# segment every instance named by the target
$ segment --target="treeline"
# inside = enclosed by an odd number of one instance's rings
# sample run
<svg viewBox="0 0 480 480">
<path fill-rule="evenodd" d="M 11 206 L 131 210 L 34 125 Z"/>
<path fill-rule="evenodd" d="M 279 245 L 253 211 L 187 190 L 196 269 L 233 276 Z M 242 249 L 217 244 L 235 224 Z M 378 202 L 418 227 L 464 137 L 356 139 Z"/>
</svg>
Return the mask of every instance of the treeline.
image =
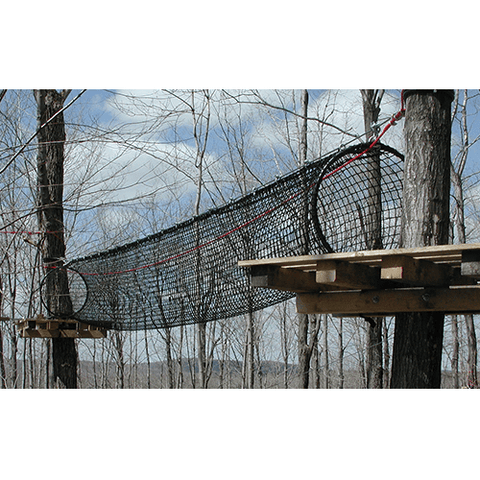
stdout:
<svg viewBox="0 0 480 480">
<path fill-rule="evenodd" d="M 169 331 L 123 332 L 110 332 L 106 339 L 89 339 L 77 340 L 78 356 L 77 372 L 79 388 L 117 389 L 126 388 L 156 389 L 160 388 L 187 389 L 200 387 L 199 368 L 196 347 L 196 326 L 174 328 Z M 340 323 L 339 318 L 326 316 L 318 318 L 320 326 L 313 353 L 309 378 L 309 388 L 332 389 L 367 388 L 366 359 L 367 355 L 366 334 L 367 324 L 363 318 L 344 318 Z M 298 324 L 292 305 L 288 302 L 268 314 L 256 314 L 254 321 L 255 326 L 253 380 L 253 388 L 277 389 L 298 388 L 301 381 L 296 351 Z M 207 388 L 246 388 L 249 380 L 247 370 L 248 323 L 246 318 L 236 318 L 207 325 L 207 345 L 212 356 L 207 358 Z M 50 388 L 54 383 L 52 376 L 51 345 L 49 339 L 20 339 L 16 336 L 6 337 L 2 366 L 2 388 Z M 452 334 L 452 318 L 447 318 L 444 346 L 442 388 L 469 388 L 467 330 L 463 318 L 457 319 L 459 330 L 459 372 L 451 370 L 455 344 Z M 389 387 L 394 318 L 387 318 L 384 323 L 383 367 L 384 389 Z M 13 337 L 17 349 L 11 349 Z"/>
</svg>

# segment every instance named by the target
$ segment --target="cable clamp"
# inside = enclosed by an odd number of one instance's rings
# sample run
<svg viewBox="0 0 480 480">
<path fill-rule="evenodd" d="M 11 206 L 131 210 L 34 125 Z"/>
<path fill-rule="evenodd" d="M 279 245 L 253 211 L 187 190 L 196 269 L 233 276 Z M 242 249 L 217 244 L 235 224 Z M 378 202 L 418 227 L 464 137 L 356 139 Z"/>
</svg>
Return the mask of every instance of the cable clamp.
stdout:
<svg viewBox="0 0 480 480">
<path fill-rule="evenodd" d="M 395 126 L 397 122 L 401 120 L 405 115 L 405 110 L 403 109 L 393 115 L 391 120 L 390 123 L 393 126 Z"/>
<path fill-rule="evenodd" d="M 380 132 L 380 130 L 381 124 L 378 122 L 371 122 L 371 123 L 370 127 L 374 137 L 377 138 Z"/>
</svg>

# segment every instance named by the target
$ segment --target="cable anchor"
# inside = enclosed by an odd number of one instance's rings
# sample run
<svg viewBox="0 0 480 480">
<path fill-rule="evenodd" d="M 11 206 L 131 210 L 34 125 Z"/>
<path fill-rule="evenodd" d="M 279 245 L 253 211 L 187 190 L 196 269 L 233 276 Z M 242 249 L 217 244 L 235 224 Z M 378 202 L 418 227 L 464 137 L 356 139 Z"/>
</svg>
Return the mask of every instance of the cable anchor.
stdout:
<svg viewBox="0 0 480 480">
<path fill-rule="evenodd" d="M 395 126 L 397 122 L 401 120 L 405 115 L 405 110 L 403 109 L 393 115 L 391 120 L 390 123 L 393 126 Z"/>
</svg>

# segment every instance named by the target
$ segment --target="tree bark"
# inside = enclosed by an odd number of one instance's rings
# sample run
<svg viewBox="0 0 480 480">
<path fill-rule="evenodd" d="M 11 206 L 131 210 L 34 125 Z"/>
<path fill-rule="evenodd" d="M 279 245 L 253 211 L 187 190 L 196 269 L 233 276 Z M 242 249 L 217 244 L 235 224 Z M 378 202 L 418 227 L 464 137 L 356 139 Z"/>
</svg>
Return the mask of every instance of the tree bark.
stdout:
<svg viewBox="0 0 480 480">
<path fill-rule="evenodd" d="M 169 389 L 173 389 L 175 384 L 174 375 L 174 366 L 172 352 L 172 347 L 171 328 L 167 327 L 164 331 L 165 331 L 165 343 L 167 363 L 167 384 Z"/>
<path fill-rule="evenodd" d="M 6 379 L 6 373 L 4 353 L 3 334 L 3 329 L 0 324 L 0 366 L 1 388 L 7 388 Z M 3 315 L 3 283 L 0 277 L 0 310 Z"/>
<path fill-rule="evenodd" d="M 382 212 L 381 189 L 381 175 L 380 160 L 378 156 L 372 155 L 365 173 L 369 193 L 367 205 L 365 240 L 368 249 L 382 249 Z M 382 318 L 367 318 L 366 348 L 366 374 L 367 388 L 383 388 L 382 322 Z M 363 102 L 364 122 L 366 139 L 368 142 L 374 140 L 376 133 L 375 125 L 379 117 L 381 101 L 385 90 L 361 90 Z"/>
<path fill-rule="evenodd" d="M 254 367 L 255 363 L 254 359 L 255 341 L 255 329 L 254 322 L 253 311 L 249 311 L 247 315 L 247 341 L 246 364 L 246 388 L 253 389 L 255 385 L 255 369 Z"/>
<path fill-rule="evenodd" d="M 459 347 L 458 324 L 458 319 L 457 315 L 452 315 L 452 340 L 453 346 L 452 353 L 451 368 L 453 375 L 453 385 L 455 389 L 459 389 Z"/>
<path fill-rule="evenodd" d="M 447 244 L 449 237 L 450 150 L 451 126 L 451 103 L 453 99 L 453 91 L 445 90 L 413 90 L 405 92 L 406 105 L 405 128 L 406 151 L 404 173 L 401 246 L 407 248 Z M 391 388 L 440 388 L 444 316 L 443 312 L 428 312 L 424 313 L 402 313 L 396 315 L 393 352 Z"/>
<path fill-rule="evenodd" d="M 382 325 L 383 335 L 383 362 L 384 360 L 383 376 L 384 388 L 389 388 L 390 384 L 390 367 L 389 369 L 390 359 L 389 345 L 388 332 L 387 323 L 385 317 L 382 320 L 383 327 Z"/>
<path fill-rule="evenodd" d="M 55 90 L 35 90 L 34 95 L 37 103 L 38 145 L 37 157 L 38 211 L 37 215 L 40 229 L 44 232 L 43 243 L 44 267 L 62 267 L 65 254 L 63 210 L 64 144 L 66 138 L 63 112 L 59 114 L 52 122 L 42 128 L 42 125 L 61 109 L 69 93 L 68 89 L 61 92 Z M 57 387 L 68 388 L 77 388 L 77 357 L 75 339 L 71 338 L 52 338 L 53 379 Z M 61 269 L 55 269 L 56 275 L 49 275 L 49 280 L 46 286 L 48 299 L 58 299 L 58 305 L 49 305 L 49 310 L 68 315 L 72 310 L 71 300 L 68 295 L 68 284 L 65 271 Z"/>
<path fill-rule="evenodd" d="M 477 340 L 476 336 L 474 320 L 473 315 L 465 315 L 466 328 L 467 332 L 467 341 L 468 353 L 467 362 L 469 371 L 467 377 L 467 383 L 470 388 L 478 388 L 478 384 L 477 365 L 478 361 L 477 346 Z"/>
<path fill-rule="evenodd" d="M 3 389 L 7 388 L 6 381 L 6 371 L 4 358 L 3 339 L 3 333 L 1 327 L 0 328 L 0 384 Z"/>
<path fill-rule="evenodd" d="M 299 375 L 298 384 L 299 388 L 309 389 L 310 358 L 308 346 L 309 320 L 308 315 L 304 314 L 298 314 L 298 361 Z M 300 129 L 299 154 L 299 165 L 305 165 L 307 154 L 307 133 L 308 101 L 309 99 L 307 90 L 302 90 L 301 103 L 302 123 Z M 304 224 L 302 234 L 302 250 L 299 254 L 308 254 L 308 241 L 306 229 L 306 224 Z"/>
<path fill-rule="evenodd" d="M 324 382 L 324 389 L 330 389 L 329 378 L 330 374 L 329 369 L 329 358 L 328 335 L 328 315 L 322 315 L 323 320 L 324 328 L 323 348 L 325 356 L 324 377 L 325 381 Z"/>
<path fill-rule="evenodd" d="M 368 322 L 366 336 L 366 363 L 365 367 L 366 371 L 366 384 L 367 388 L 383 388 L 383 331 L 382 327 L 383 323 L 383 318 L 367 318 Z"/>
<path fill-rule="evenodd" d="M 344 382 L 345 378 L 344 371 L 344 356 L 343 333 L 343 320 L 341 316 L 338 320 L 338 344 L 339 342 L 338 351 L 339 385 L 338 389 L 344 389 Z"/>
<path fill-rule="evenodd" d="M 203 175 L 204 161 L 209 131 L 210 113 L 210 99 L 208 90 L 204 92 L 205 103 L 202 110 L 198 113 L 195 108 L 195 92 L 191 91 L 192 99 L 190 107 L 193 121 L 193 136 L 195 140 L 196 148 L 196 167 L 198 170 L 197 191 L 194 209 L 194 215 L 198 216 L 200 212 L 200 206 L 202 195 L 202 188 L 204 181 Z M 198 362 L 199 384 L 200 388 L 207 388 L 208 384 L 208 378 L 206 352 L 207 344 L 206 323 L 200 321 L 196 326 L 198 334 Z M 200 313 L 202 308 L 202 299 L 201 268 L 200 253 L 198 250 L 196 254 L 197 261 L 196 276 L 197 274 L 196 289 L 197 289 L 195 301 L 196 303 L 195 308 L 197 312 L 197 318 L 201 317 Z M 199 244 L 199 238 L 198 223 L 196 224 L 197 247 Z M 202 119 L 207 123 L 203 127 Z"/>
</svg>

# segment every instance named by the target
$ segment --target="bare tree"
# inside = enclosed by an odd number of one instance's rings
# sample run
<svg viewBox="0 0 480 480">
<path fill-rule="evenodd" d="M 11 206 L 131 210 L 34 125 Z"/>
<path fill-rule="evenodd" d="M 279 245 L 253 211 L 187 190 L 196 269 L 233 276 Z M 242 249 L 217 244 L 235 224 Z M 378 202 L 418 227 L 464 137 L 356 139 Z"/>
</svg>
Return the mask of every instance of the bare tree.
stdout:
<svg viewBox="0 0 480 480">
<path fill-rule="evenodd" d="M 338 388 L 343 389 L 345 381 L 344 366 L 344 357 L 343 326 L 343 319 L 341 316 L 338 320 L 338 329 L 337 327 L 338 335 L 338 368 L 339 384 Z"/>
<path fill-rule="evenodd" d="M 469 137 L 467 106 L 469 98 L 468 90 L 463 90 L 463 103 L 459 106 L 459 96 L 457 92 L 454 112 L 460 110 L 461 142 L 459 151 L 457 155 L 453 160 L 451 166 L 451 178 L 453 186 L 454 201 L 453 208 L 453 217 L 458 243 L 466 243 L 467 239 L 466 231 L 465 212 L 464 189 L 462 178 L 468 157 L 469 149 L 480 139 L 479 135 L 472 141 Z M 478 386 L 477 363 L 477 340 L 473 315 L 464 315 L 467 332 L 467 344 L 468 354 L 467 365 L 468 371 L 467 384 L 476 387 Z M 452 362 L 455 376 L 455 385 L 458 389 L 458 329 L 457 320 L 456 316 L 452 318 L 452 324 L 454 340 L 454 350 L 452 358 Z"/>
<path fill-rule="evenodd" d="M 452 91 L 413 90 L 405 92 L 406 107 L 405 118 L 405 134 L 406 146 L 401 246 L 408 248 L 422 246 L 447 244 L 449 237 L 450 150 Z M 444 316 L 442 312 L 396 314 L 391 384 L 391 388 L 439 388 L 441 380 L 441 368 Z"/>
<path fill-rule="evenodd" d="M 323 325 L 323 345 L 324 359 L 325 357 L 324 364 L 324 388 L 327 389 L 331 388 L 330 377 L 330 357 L 329 338 L 328 334 L 329 330 L 328 324 L 329 324 L 329 315 L 322 315 Z"/>
<path fill-rule="evenodd" d="M 44 234 L 43 243 L 44 265 L 49 268 L 56 268 L 57 275 L 51 275 L 46 287 L 49 291 L 48 298 L 54 299 L 58 298 L 60 303 L 56 305 L 50 305 L 52 311 L 56 310 L 65 315 L 71 314 L 72 308 L 70 299 L 68 295 L 68 284 L 65 271 L 57 267 L 62 267 L 65 256 L 63 209 L 64 161 L 65 125 L 63 116 L 60 112 L 71 90 L 64 90 L 60 92 L 55 90 L 36 90 L 34 93 L 37 104 L 37 118 L 38 128 L 37 132 L 38 150 L 37 156 L 38 188 L 38 217 L 39 225 Z M 77 388 L 77 354 L 74 338 L 52 338 L 53 373 L 56 385 L 68 388 Z M 55 115 L 55 121 L 44 125 Z"/>
<path fill-rule="evenodd" d="M 6 388 L 6 372 L 5 361 L 4 351 L 3 328 L 3 323 L 0 327 L 0 374 L 1 388 Z M 3 283 L 0 277 L 0 314 L 4 313 L 3 312 Z"/>
<path fill-rule="evenodd" d="M 365 232 L 368 249 L 382 249 L 381 230 L 382 212 L 380 160 L 378 156 L 372 155 L 366 172 L 369 191 L 367 213 L 369 231 Z M 367 380 L 367 388 L 383 388 L 383 383 L 382 334 L 383 318 L 367 318 L 366 368 Z M 385 90 L 360 90 L 362 95 L 366 141 L 370 142 L 374 140 L 378 132 L 375 126 L 378 121 L 381 103 Z"/>
</svg>

